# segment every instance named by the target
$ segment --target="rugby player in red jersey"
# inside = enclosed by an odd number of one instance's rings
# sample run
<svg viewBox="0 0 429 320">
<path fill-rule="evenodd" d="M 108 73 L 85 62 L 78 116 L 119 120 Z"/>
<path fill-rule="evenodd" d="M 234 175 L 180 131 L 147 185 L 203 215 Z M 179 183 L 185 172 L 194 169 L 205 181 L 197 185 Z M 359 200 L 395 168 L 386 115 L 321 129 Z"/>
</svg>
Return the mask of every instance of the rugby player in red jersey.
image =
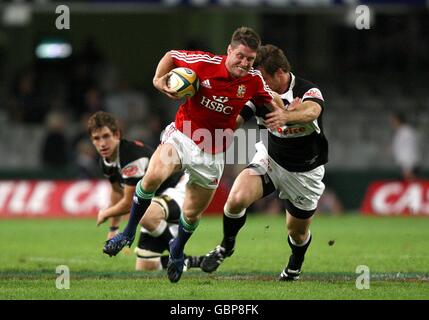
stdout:
<svg viewBox="0 0 429 320">
<path fill-rule="evenodd" d="M 323 130 L 323 112 L 325 104 L 321 90 L 318 85 L 293 74 L 288 60 L 283 51 L 274 45 L 264 45 L 259 48 L 255 66 L 262 74 L 270 88 L 279 94 L 287 109 L 271 112 L 249 101 L 240 113 L 241 123 L 255 116 L 259 127 L 263 129 L 274 123 L 279 126 L 277 130 L 268 130 L 268 140 L 258 142 L 255 146 L 257 151 L 249 166 L 239 174 L 233 185 L 224 208 L 223 225 L 223 238 L 220 244 L 206 255 L 201 264 L 201 269 L 206 272 L 214 272 L 225 259 L 233 254 L 237 235 L 246 222 L 246 209 L 256 201 L 276 191 L 284 203 L 288 236 L 287 240 L 292 252 L 287 265 L 279 276 L 279 281 L 290 281 L 299 279 L 306 252 L 311 242 L 310 224 L 325 186 L 322 181 L 325 170 L 324 166 L 328 160 L 328 143 Z"/>
<path fill-rule="evenodd" d="M 248 27 L 239 27 L 233 34 L 225 56 L 217 55 L 208 52 L 175 50 L 167 52 L 160 61 L 157 67 L 153 81 L 154 87 L 172 99 L 179 99 L 173 90 L 168 88 L 167 81 L 171 70 L 177 67 L 186 67 L 194 70 L 199 77 L 200 87 L 197 93 L 182 104 L 177 112 L 175 122 L 169 125 L 162 136 L 161 143 L 151 158 L 146 174 L 137 185 L 129 221 L 125 230 L 106 243 L 103 251 L 110 255 L 115 255 L 126 245 L 130 246 L 134 239 L 136 228 L 158 187 L 174 172 L 184 169 L 189 175 L 183 207 L 183 213 L 180 218 L 178 235 L 170 244 L 170 257 L 167 270 L 168 277 L 171 282 L 178 282 L 183 271 L 184 261 L 183 253 L 185 245 L 197 227 L 202 213 L 210 203 L 223 173 L 225 151 L 236 127 L 236 119 L 247 101 L 252 100 L 272 110 L 283 107 L 281 99 L 274 99 L 274 95 L 264 81 L 260 72 L 252 68 L 261 41 L 257 33 Z"/>
</svg>

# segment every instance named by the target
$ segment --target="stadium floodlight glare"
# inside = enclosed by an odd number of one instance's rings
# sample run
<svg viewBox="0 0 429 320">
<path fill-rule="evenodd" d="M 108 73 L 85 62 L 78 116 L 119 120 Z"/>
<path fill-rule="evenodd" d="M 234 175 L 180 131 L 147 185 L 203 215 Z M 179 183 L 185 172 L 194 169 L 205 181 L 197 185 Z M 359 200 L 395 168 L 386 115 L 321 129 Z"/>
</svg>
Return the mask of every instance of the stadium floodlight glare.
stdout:
<svg viewBox="0 0 429 320">
<path fill-rule="evenodd" d="M 15 27 L 24 26 L 28 25 L 31 21 L 31 14 L 32 14 L 30 6 L 24 3 L 14 3 L 8 5 L 4 7 L 2 14 L 2 22 L 4 26 L 8 26 Z"/>
<path fill-rule="evenodd" d="M 40 43 L 36 46 L 35 53 L 37 58 L 42 59 L 64 59 L 70 57 L 72 53 L 72 46 L 68 43 L 59 41 L 57 42 L 44 42 Z"/>
</svg>

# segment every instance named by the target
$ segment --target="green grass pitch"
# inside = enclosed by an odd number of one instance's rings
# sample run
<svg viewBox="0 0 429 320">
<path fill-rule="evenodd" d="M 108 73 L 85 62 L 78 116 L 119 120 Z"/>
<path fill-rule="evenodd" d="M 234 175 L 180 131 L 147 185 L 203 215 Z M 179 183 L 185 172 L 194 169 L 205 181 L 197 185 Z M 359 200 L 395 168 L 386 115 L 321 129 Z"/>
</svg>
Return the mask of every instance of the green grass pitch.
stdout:
<svg viewBox="0 0 429 320">
<path fill-rule="evenodd" d="M 246 225 L 239 236 L 235 254 L 226 260 L 216 273 L 206 274 L 196 269 L 184 273 L 180 282 L 174 285 L 169 282 L 164 271 L 150 273 L 134 271 L 135 255 L 120 253 L 117 257 L 110 258 L 101 252 L 107 230 L 105 226 L 96 228 L 93 220 L 68 219 L 64 220 L 33 219 L 25 220 L 0 220 L 0 299 L 203 299 L 257 299 L 261 300 L 342 299 L 429 299 L 429 218 L 365 217 L 351 214 L 335 217 L 316 214 L 312 225 L 313 241 L 307 253 L 301 280 L 293 283 L 277 282 L 277 277 L 287 261 L 289 254 L 283 216 L 249 215 Z M 204 254 L 219 243 L 223 227 L 221 217 L 205 216 L 187 246 L 186 251 L 190 254 Z M 57 265 L 68 265 L 70 272 L 70 289 L 56 289 Z M 368 266 L 370 273 L 370 288 L 359 290 L 356 286 L 356 268 L 360 265 Z M 334 244 L 328 245 L 332 239 Z"/>
</svg>

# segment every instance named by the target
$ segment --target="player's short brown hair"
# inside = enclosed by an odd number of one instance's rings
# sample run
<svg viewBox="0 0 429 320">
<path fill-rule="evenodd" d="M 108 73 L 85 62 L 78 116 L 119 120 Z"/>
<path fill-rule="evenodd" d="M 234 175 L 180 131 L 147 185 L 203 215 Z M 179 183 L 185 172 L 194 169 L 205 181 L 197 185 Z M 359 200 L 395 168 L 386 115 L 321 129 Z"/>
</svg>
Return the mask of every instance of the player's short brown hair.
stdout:
<svg viewBox="0 0 429 320">
<path fill-rule="evenodd" d="M 273 75 L 278 69 L 282 69 L 285 72 L 291 72 L 291 67 L 289 62 L 283 51 L 279 48 L 273 45 L 267 44 L 269 45 L 264 45 L 259 47 L 256 58 L 254 64 L 254 68 L 262 67 L 269 75 Z"/>
<path fill-rule="evenodd" d="M 261 44 L 261 40 L 259 36 L 252 28 L 246 27 L 241 27 L 237 29 L 236 29 L 233 34 L 231 40 L 231 46 L 234 48 L 241 44 L 248 47 L 253 50 L 258 50 L 258 49 Z"/>
<path fill-rule="evenodd" d="M 119 129 L 118 121 L 110 114 L 106 112 L 102 111 L 99 111 L 95 113 L 88 119 L 87 126 L 88 133 L 91 137 L 91 134 L 95 131 L 100 129 L 104 127 L 108 128 L 114 133 L 120 132 L 120 127 Z"/>
</svg>

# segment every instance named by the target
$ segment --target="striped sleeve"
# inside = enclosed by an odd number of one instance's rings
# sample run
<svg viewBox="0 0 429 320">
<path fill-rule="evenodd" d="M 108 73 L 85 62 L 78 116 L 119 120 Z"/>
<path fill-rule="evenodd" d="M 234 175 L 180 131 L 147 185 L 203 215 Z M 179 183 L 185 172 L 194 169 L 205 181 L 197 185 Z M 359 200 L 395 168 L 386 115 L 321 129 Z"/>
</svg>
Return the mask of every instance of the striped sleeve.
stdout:
<svg viewBox="0 0 429 320">
<path fill-rule="evenodd" d="M 250 74 L 256 78 L 257 84 L 257 90 L 256 94 L 253 98 L 255 104 L 258 105 L 269 104 L 273 100 L 273 96 L 272 91 L 269 87 L 265 82 L 260 71 L 254 69 L 250 69 L 249 74 Z"/>
<path fill-rule="evenodd" d="M 175 50 L 171 50 L 170 53 L 173 59 L 174 64 L 179 67 L 187 67 L 192 68 L 192 65 L 202 62 L 214 64 L 221 64 L 222 60 L 222 57 L 213 55 L 213 54 L 201 51 L 195 51 Z"/>
</svg>

